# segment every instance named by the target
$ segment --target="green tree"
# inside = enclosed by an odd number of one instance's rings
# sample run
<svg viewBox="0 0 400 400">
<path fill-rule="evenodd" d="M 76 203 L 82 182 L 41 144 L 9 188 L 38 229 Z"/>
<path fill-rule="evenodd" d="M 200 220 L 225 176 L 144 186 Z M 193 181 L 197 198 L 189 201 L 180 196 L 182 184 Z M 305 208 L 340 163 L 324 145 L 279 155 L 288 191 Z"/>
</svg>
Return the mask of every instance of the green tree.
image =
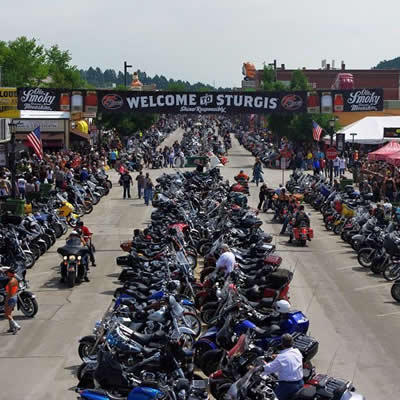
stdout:
<svg viewBox="0 0 400 400">
<path fill-rule="evenodd" d="M 101 124 L 105 129 L 111 129 L 115 128 L 119 134 L 123 136 L 127 136 L 131 135 L 139 130 L 146 130 L 152 126 L 157 120 L 157 115 L 153 114 L 138 114 L 116 113 L 111 113 L 109 114 L 104 114 L 102 119 Z"/>
<path fill-rule="evenodd" d="M 36 39 L 28 39 L 24 36 L 22 36 L 13 41 L 8 42 L 6 46 L 3 41 L 0 47 L 3 71 L 3 84 L 7 86 L 32 86 L 40 84 L 47 76 L 48 71 L 46 63 L 46 59 L 44 47 L 38 44 Z"/>
<path fill-rule="evenodd" d="M 48 74 L 51 79 L 47 86 L 63 88 L 79 88 L 85 86 L 85 82 L 76 66 L 70 66 L 71 58 L 70 51 L 62 51 L 56 44 L 45 50 L 45 55 L 48 72 Z"/>
<path fill-rule="evenodd" d="M 165 90 L 173 92 L 180 92 L 187 91 L 188 88 L 187 87 L 184 82 L 180 81 L 181 82 L 177 81 L 170 80 L 170 81 L 166 87 Z"/>
</svg>

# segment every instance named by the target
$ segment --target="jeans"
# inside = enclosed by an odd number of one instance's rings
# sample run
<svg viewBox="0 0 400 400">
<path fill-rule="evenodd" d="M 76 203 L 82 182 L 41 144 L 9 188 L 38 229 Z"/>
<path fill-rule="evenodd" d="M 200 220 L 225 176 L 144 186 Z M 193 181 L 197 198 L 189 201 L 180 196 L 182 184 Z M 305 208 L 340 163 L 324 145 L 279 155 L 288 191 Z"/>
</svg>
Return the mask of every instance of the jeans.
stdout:
<svg viewBox="0 0 400 400">
<path fill-rule="evenodd" d="M 339 173 L 339 167 L 338 166 L 334 166 L 334 177 L 338 177 Z"/>
<path fill-rule="evenodd" d="M 153 190 L 151 189 L 144 189 L 144 200 L 146 205 L 149 205 L 149 202 L 152 201 L 153 197 Z"/>
<path fill-rule="evenodd" d="M 129 184 L 127 185 L 124 184 L 123 187 L 124 191 L 123 192 L 123 198 L 125 199 L 126 197 L 131 198 L 130 191 L 130 186 Z"/>
<path fill-rule="evenodd" d="M 138 191 L 138 198 L 141 199 L 142 195 L 142 193 L 144 189 L 143 185 L 139 184 L 137 185 Z"/>
<path fill-rule="evenodd" d="M 288 214 L 285 219 L 282 226 L 281 233 L 282 234 L 286 232 L 287 226 L 289 224 L 290 220 L 290 216 Z"/>
<path fill-rule="evenodd" d="M 302 388 L 304 384 L 303 380 L 299 380 L 299 381 L 290 382 L 282 381 L 279 382 L 278 385 L 275 390 L 276 397 L 280 400 L 290 400 L 294 394 Z"/>
</svg>

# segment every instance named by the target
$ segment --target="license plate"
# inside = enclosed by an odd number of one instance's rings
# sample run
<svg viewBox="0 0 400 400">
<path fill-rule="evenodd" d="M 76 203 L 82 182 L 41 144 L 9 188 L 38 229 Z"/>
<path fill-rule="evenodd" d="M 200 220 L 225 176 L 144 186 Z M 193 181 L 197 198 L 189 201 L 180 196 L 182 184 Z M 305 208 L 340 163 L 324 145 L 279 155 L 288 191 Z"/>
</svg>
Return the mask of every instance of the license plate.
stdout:
<svg viewBox="0 0 400 400">
<path fill-rule="evenodd" d="M 70 272 L 74 272 L 75 271 L 75 267 L 69 267 L 68 270 Z"/>
</svg>

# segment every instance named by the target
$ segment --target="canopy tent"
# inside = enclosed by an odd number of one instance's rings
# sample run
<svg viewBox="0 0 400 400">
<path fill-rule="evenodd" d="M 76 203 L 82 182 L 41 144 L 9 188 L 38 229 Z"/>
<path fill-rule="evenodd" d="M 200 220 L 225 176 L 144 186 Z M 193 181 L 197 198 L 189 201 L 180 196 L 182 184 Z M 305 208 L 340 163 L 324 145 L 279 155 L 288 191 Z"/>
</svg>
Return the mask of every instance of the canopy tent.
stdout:
<svg viewBox="0 0 400 400">
<path fill-rule="evenodd" d="M 392 141 L 387 144 L 381 148 L 375 151 L 368 154 L 368 160 L 371 161 L 387 161 L 388 158 L 393 155 L 399 152 L 400 152 L 400 143 L 399 143 L 395 141 Z"/>
<path fill-rule="evenodd" d="M 398 152 L 390 155 L 386 158 L 386 162 L 393 165 L 397 167 L 400 166 L 400 151 Z"/>
<path fill-rule="evenodd" d="M 377 144 L 392 140 L 400 140 L 400 138 L 384 138 L 384 128 L 400 128 L 400 117 L 396 116 L 384 117 L 378 117 L 372 116 L 370 117 L 366 117 L 345 127 L 338 131 L 338 133 L 345 133 L 345 142 L 353 142 L 353 138 L 352 133 L 357 133 L 354 137 L 354 143 L 365 144 Z"/>
</svg>

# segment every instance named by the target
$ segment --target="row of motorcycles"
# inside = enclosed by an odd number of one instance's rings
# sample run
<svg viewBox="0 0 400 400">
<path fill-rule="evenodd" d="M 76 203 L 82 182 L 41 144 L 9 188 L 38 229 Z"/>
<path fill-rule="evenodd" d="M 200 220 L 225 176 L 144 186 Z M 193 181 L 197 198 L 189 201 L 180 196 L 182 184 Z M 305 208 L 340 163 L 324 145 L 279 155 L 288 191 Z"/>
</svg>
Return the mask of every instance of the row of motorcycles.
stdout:
<svg viewBox="0 0 400 400">
<path fill-rule="evenodd" d="M 64 191 L 58 190 L 51 191 L 46 199 L 32 201 L 31 205 L 33 212 L 22 217 L 6 214 L 1 217 L 0 232 L 0 246 L 1 266 L 13 266 L 16 270 L 16 276 L 19 282 L 19 290 L 17 296 L 17 308 L 27 317 L 32 318 L 38 313 L 38 305 L 35 294 L 29 291 L 29 282 L 26 278 L 26 271 L 34 266 L 37 260 L 53 246 L 58 238 L 67 233 L 68 226 L 75 227 L 80 217 L 92 211 L 93 204 L 97 204 L 101 197 L 108 193 L 112 184 L 104 173 L 99 172 L 95 174 L 90 174 L 88 182 L 70 181 Z M 6 294 L 5 287 L 8 281 L 5 275 L 5 269 L 0 269 L 0 313 L 4 313 Z"/>
<path fill-rule="evenodd" d="M 304 193 L 304 200 L 321 212 L 326 229 L 341 236 L 342 240 L 350 245 L 357 254 L 357 260 L 361 266 L 372 271 L 375 275 L 382 275 L 387 281 L 394 282 L 391 288 L 391 295 L 398 303 L 400 300 L 400 210 L 393 207 L 391 203 L 385 203 L 381 205 L 377 205 L 372 202 L 372 193 L 361 193 L 355 190 L 352 185 L 347 185 L 340 191 L 334 190 L 322 176 L 313 176 L 297 170 L 291 177 L 287 184 L 287 188 L 292 191 Z"/>
<path fill-rule="evenodd" d="M 196 171 L 159 176 L 157 182 L 150 225 L 142 231 L 136 229 L 132 239 L 120 244 L 126 254 L 117 258 L 117 264 L 121 266 L 119 277 L 120 285 L 115 291 L 113 301 L 101 320 L 96 322 L 93 333 L 80 339 L 78 350 L 82 363 L 78 371 L 77 394 L 84 400 L 139 399 L 209 399 L 234 399 L 275 400 L 276 376 L 262 374 L 263 365 L 280 349 L 281 337 L 285 332 L 293 335 L 295 345 L 303 354 L 305 386 L 292 399 L 315 399 L 360 400 L 365 398 L 356 391 L 351 382 L 317 373 L 311 361 L 318 351 L 318 340 L 308 335 L 309 321 L 306 315 L 292 306 L 289 301 L 289 289 L 294 272 L 281 267 L 282 259 L 276 252 L 271 236 L 261 229 L 262 222 L 256 212 L 242 203 L 243 194 L 235 193 L 216 168 L 206 173 Z M 238 263 L 229 277 L 215 267 L 223 244 L 228 244 Z"/>
<path fill-rule="evenodd" d="M 152 169 L 162 168 L 164 163 L 163 155 L 159 152 L 155 152 L 154 150 L 167 136 L 178 128 L 178 121 L 174 119 L 164 120 L 166 119 L 161 119 L 156 127 L 142 134 L 142 136 L 133 140 L 132 146 L 128 148 L 120 153 L 120 158 L 130 171 L 141 171 L 143 168 L 143 159 L 146 153 L 151 155 L 152 165 Z"/>
</svg>

